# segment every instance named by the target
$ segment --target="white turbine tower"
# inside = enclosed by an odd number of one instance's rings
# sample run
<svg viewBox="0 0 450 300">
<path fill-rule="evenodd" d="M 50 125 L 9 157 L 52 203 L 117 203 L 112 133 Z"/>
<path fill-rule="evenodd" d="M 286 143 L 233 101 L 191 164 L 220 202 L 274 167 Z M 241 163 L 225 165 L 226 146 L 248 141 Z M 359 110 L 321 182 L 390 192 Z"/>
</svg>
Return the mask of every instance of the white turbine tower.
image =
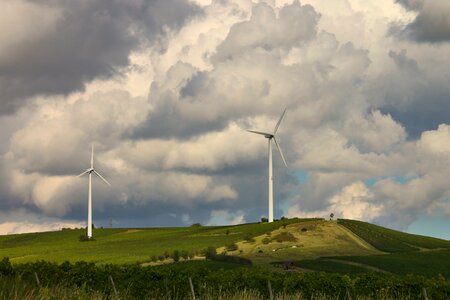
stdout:
<svg viewBox="0 0 450 300">
<path fill-rule="evenodd" d="M 265 136 L 268 140 L 268 222 L 273 222 L 273 185 L 272 156 L 272 152 L 271 141 L 274 141 L 277 148 L 286 167 L 288 167 L 282 151 L 277 141 L 276 137 L 276 133 L 283 118 L 286 112 L 286 108 L 282 114 L 275 127 L 273 133 L 259 132 L 261 131 L 246 130 L 249 132 Z"/>
<path fill-rule="evenodd" d="M 79 175 L 77 176 L 80 177 L 86 174 L 90 175 L 89 176 L 89 183 L 88 202 L 88 218 L 87 231 L 87 235 L 88 239 L 92 239 L 92 173 L 94 173 L 104 181 L 104 182 L 110 186 L 110 183 L 94 169 L 94 145 L 92 145 L 91 158 L 91 167 Z"/>
</svg>

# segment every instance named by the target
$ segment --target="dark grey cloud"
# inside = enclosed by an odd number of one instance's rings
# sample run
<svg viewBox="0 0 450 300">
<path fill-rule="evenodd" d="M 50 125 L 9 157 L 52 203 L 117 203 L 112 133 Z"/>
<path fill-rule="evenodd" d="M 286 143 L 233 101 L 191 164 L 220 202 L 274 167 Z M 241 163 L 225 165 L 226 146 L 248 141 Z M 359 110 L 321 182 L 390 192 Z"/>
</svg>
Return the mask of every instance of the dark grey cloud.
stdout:
<svg viewBox="0 0 450 300">
<path fill-rule="evenodd" d="M 382 78 L 383 84 L 386 92 L 385 97 L 384 104 L 379 107 L 382 113 L 389 114 L 397 121 L 405 127 L 410 139 L 417 139 L 423 131 L 436 129 L 440 123 L 450 123 L 450 90 L 449 86 L 450 80 L 448 77 L 430 77 L 425 70 L 421 69 L 417 61 L 409 56 L 406 50 L 399 51 L 389 51 L 388 55 L 392 60 L 397 68 L 395 72 L 386 78 Z"/>
<path fill-rule="evenodd" d="M 418 42 L 438 43 L 450 41 L 450 2 L 439 0 L 397 0 L 395 1 L 409 10 L 417 12 L 417 16 L 411 23 L 404 25 L 394 25 L 391 30 L 393 34 L 403 36 Z"/>
<path fill-rule="evenodd" d="M 146 42 L 155 40 L 168 28 L 176 29 L 183 25 L 188 18 L 200 12 L 198 7 L 187 1 L 182 0 L 122 1 L 101 0 L 76 2 L 72 1 L 33 1 L 36 6 L 56 9 L 61 12 L 49 31 L 42 34 L 33 32 L 29 27 L 29 34 L 10 50 L 12 53 L 1 52 L 0 57 L 0 114 L 14 112 L 28 97 L 39 95 L 67 94 L 84 88 L 86 83 L 96 78 L 107 78 L 120 74 L 121 68 L 128 66 L 130 52 Z M 17 18 L 28 18 L 24 15 Z"/>
</svg>

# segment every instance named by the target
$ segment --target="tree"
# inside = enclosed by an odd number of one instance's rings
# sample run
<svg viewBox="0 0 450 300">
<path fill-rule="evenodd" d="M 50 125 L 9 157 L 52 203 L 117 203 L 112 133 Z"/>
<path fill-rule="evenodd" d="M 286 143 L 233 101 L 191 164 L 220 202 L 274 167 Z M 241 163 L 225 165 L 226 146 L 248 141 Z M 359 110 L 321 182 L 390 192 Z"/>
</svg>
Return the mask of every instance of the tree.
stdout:
<svg viewBox="0 0 450 300">
<path fill-rule="evenodd" d="M 209 259 L 214 256 L 217 255 L 216 248 L 211 246 L 209 246 L 205 251 L 205 258 L 208 259 Z"/>
<path fill-rule="evenodd" d="M 261 220 L 262 223 L 267 223 L 268 222 L 268 218 L 264 217 L 262 217 Z"/>
<path fill-rule="evenodd" d="M 189 252 L 185 250 L 182 250 L 180 256 L 181 254 L 181 257 L 185 260 L 187 260 L 189 257 Z"/>
<path fill-rule="evenodd" d="M 334 213 L 331 213 L 330 216 L 330 220 L 332 220 L 334 216 Z"/>
<path fill-rule="evenodd" d="M 180 259 L 180 251 L 176 250 L 174 250 L 172 254 L 172 259 L 173 257 L 174 262 L 178 262 Z"/>
</svg>

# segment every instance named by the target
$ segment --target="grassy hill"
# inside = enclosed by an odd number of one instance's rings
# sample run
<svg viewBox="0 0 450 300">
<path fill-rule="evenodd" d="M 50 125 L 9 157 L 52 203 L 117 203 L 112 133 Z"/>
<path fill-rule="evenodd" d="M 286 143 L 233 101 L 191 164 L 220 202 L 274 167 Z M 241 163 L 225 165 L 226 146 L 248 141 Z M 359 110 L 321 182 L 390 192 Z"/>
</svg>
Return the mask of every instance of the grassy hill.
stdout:
<svg viewBox="0 0 450 300">
<path fill-rule="evenodd" d="M 232 226 L 198 226 L 175 228 L 94 229 L 95 242 L 79 242 L 79 236 L 85 233 L 82 229 L 0 236 L 0 257 L 7 256 L 14 263 L 31 262 L 41 260 L 56 262 L 69 262 L 83 261 L 99 263 L 133 264 L 150 262 L 151 256 L 161 256 L 165 252 L 182 251 L 196 254 L 208 247 L 216 248 L 219 253 L 250 259 L 254 264 L 279 268 L 279 263 L 285 261 L 295 261 L 297 271 L 305 271 L 309 270 L 355 274 L 370 272 L 401 274 L 413 273 L 432 276 L 440 273 L 450 277 L 450 241 L 409 234 L 358 221 L 349 220 L 327 221 L 320 219 L 291 219 L 269 223 L 257 223 Z M 227 268 L 227 263 L 199 262 L 191 262 L 192 265 L 216 268 Z"/>
<path fill-rule="evenodd" d="M 66 230 L 51 232 L 20 234 L 0 236 L 0 257 L 8 256 L 13 263 L 28 262 L 42 260 L 57 262 L 69 261 L 73 262 L 82 260 L 87 262 L 106 263 L 132 263 L 149 261 L 150 257 L 154 255 L 162 255 L 165 251 L 182 250 L 192 252 L 196 252 L 211 246 L 218 247 L 243 240 L 248 235 L 255 236 L 270 232 L 285 224 L 309 221 L 312 219 L 291 219 L 270 223 L 258 223 L 233 226 L 198 226 L 174 228 L 117 229 L 94 229 L 93 234 L 96 241 L 88 242 L 79 242 L 79 236 L 85 234 L 85 229 Z"/>
<path fill-rule="evenodd" d="M 302 268 L 318 271 L 343 273 L 348 274 L 356 274 L 370 272 L 390 273 L 399 275 L 412 274 L 419 274 L 427 276 L 434 276 L 441 274 L 446 277 L 450 277 L 450 241 L 429 237 L 404 233 L 372 224 L 359 221 L 340 219 L 338 224 L 347 228 L 370 244 L 376 249 L 384 252 L 384 254 L 370 255 L 358 255 L 334 256 L 322 257 L 318 259 L 312 259 L 297 261 L 296 265 Z"/>
<path fill-rule="evenodd" d="M 417 251 L 427 249 L 450 248 L 450 241 L 419 235 L 409 234 L 368 223 L 354 220 L 339 219 L 337 224 L 344 226 L 379 250 L 387 252 L 402 252 Z"/>
</svg>

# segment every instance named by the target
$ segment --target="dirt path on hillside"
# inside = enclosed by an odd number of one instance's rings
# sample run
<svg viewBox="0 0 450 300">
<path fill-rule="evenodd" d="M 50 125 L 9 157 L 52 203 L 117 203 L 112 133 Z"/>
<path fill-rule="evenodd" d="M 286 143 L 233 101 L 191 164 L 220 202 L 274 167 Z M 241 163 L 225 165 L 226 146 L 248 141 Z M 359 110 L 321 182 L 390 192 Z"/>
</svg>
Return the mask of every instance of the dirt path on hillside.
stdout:
<svg viewBox="0 0 450 300">
<path fill-rule="evenodd" d="M 339 229 L 356 243 L 360 246 L 368 250 L 379 251 L 379 250 L 375 248 L 371 245 L 355 234 L 350 230 L 344 226 L 341 225 L 336 223 L 336 224 Z"/>
</svg>

